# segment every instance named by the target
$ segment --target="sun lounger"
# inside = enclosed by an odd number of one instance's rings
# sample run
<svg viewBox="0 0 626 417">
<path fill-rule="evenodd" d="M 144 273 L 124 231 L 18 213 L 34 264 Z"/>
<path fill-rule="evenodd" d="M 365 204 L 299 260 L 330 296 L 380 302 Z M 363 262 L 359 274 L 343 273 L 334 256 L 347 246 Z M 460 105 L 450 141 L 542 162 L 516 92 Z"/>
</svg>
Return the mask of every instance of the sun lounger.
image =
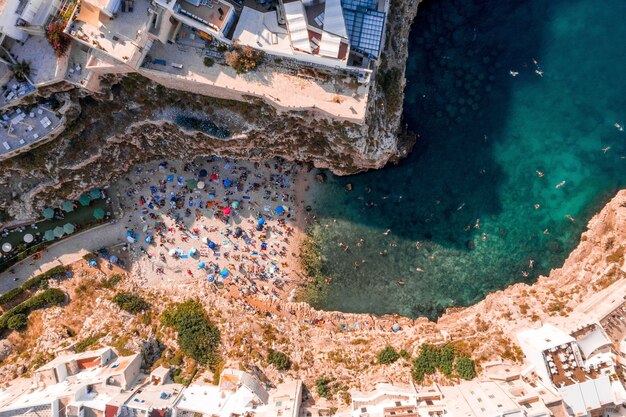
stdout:
<svg viewBox="0 0 626 417">
<path fill-rule="evenodd" d="M 11 149 L 10 144 L 9 146 L 8 142 L 4 141 L 6 142 L 3 142 L 3 145 L 4 147 L 7 151 Z"/>
<path fill-rule="evenodd" d="M 21 145 L 24 145 L 25 143 L 24 139 L 20 139 L 19 142 Z"/>
</svg>

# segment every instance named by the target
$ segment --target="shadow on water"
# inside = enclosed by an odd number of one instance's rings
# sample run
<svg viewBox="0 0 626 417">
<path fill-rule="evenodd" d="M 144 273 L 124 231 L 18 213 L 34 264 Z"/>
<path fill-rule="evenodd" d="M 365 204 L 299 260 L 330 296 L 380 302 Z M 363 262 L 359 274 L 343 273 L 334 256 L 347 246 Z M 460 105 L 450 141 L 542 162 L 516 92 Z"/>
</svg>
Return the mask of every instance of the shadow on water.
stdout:
<svg viewBox="0 0 626 417">
<path fill-rule="evenodd" d="M 577 198 L 567 187 L 556 198 L 554 187 L 545 187 L 548 191 L 537 192 L 535 168 L 524 167 L 524 172 L 514 169 L 517 162 L 521 166 L 530 143 L 554 140 L 556 146 L 566 147 L 581 131 L 571 134 L 557 126 L 554 131 L 561 136 L 530 137 L 535 116 L 528 110 L 525 123 L 532 127 L 515 126 L 517 114 L 526 104 L 519 99 L 519 92 L 532 91 L 544 80 L 542 62 L 533 63 L 533 59 L 543 60 L 548 37 L 554 36 L 554 15 L 586 1 L 567 2 L 472 0 L 425 0 L 421 4 L 410 38 L 410 56 L 408 61 L 405 119 L 420 138 L 412 154 L 399 165 L 350 177 L 331 177 L 328 184 L 321 186 L 314 207 L 323 223 L 317 232 L 323 244 L 327 270 L 333 280 L 330 295 L 317 307 L 347 311 L 402 314 L 435 318 L 448 306 L 473 304 L 490 292 L 517 281 L 530 282 L 562 261 L 584 225 L 580 220 L 570 226 L 562 214 L 540 217 L 532 207 L 515 209 L 529 198 L 545 198 L 547 205 L 559 205 L 557 198 Z M 589 205 L 597 201 L 597 195 L 588 195 L 575 214 L 589 216 Z M 584 158 L 578 155 L 559 164 L 577 164 Z M 568 226 L 567 236 L 546 233 Z M 345 253 L 337 248 L 339 241 L 351 247 Z M 530 259 L 536 260 L 533 268 L 521 267 Z M 342 190 L 346 184 L 353 184 L 353 192 Z M 610 168 L 618 175 L 624 168 Z M 532 160 L 541 168 L 543 160 Z M 520 73 L 512 77 L 510 70 Z M 482 225 L 491 221 L 490 228 Z"/>
</svg>

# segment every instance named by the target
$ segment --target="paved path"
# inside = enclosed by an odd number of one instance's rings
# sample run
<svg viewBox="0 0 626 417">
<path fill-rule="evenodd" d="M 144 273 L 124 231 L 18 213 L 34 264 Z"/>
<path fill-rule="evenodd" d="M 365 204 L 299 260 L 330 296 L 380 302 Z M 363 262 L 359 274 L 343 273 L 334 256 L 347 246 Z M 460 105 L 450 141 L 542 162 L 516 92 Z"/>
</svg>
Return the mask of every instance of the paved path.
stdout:
<svg viewBox="0 0 626 417">
<path fill-rule="evenodd" d="M 126 234 L 125 223 L 120 221 L 116 223 L 103 225 L 83 232 L 54 244 L 45 251 L 40 259 L 34 261 L 31 256 L 13 267 L 15 274 L 8 271 L 0 273 L 0 293 L 4 293 L 20 285 L 27 279 L 44 272 L 58 265 L 68 265 L 81 259 L 83 255 L 96 250 L 102 247 L 107 247 L 123 242 Z M 20 279 L 14 281 L 15 276 Z"/>
</svg>

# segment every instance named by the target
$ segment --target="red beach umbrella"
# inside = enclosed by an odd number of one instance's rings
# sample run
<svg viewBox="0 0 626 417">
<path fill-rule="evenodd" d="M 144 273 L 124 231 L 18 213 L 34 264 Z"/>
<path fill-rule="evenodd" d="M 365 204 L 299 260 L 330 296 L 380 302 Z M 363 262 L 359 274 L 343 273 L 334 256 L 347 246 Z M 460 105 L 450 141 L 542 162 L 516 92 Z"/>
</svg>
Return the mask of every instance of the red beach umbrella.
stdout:
<svg viewBox="0 0 626 417">
<path fill-rule="evenodd" d="M 216 181 L 218 177 L 216 173 L 212 173 L 210 177 L 211 181 Z"/>
<path fill-rule="evenodd" d="M 228 215 L 232 212 L 231 211 L 230 207 L 226 207 L 223 209 L 223 213 L 226 215 Z"/>
</svg>

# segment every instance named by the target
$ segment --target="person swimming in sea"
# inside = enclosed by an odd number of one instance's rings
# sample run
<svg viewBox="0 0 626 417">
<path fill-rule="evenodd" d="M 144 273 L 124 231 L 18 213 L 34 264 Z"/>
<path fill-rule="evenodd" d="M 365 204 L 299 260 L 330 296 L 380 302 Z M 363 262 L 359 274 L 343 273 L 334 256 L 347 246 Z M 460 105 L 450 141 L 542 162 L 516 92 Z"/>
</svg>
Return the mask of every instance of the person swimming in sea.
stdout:
<svg viewBox="0 0 626 417">
<path fill-rule="evenodd" d="M 532 269 L 534 268 L 534 261 L 535 263 L 534 259 L 530 259 L 529 262 L 529 268 Z"/>
<path fill-rule="evenodd" d="M 617 122 L 613 125 L 620 131 L 623 131 L 624 130 L 622 126 L 618 123 Z"/>
<path fill-rule="evenodd" d="M 570 214 L 566 214 L 565 217 L 568 218 L 573 224 L 575 221 L 575 220 Z"/>
<path fill-rule="evenodd" d="M 541 70 L 537 69 L 536 71 L 535 69 L 535 73 L 541 77 L 543 77 L 544 72 Z"/>
<path fill-rule="evenodd" d="M 510 70 L 510 73 L 512 77 L 516 77 L 519 73 L 519 72 L 514 71 Z"/>
<path fill-rule="evenodd" d="M 604 148 L 601 150 L 606 154 L 611 148 L 612 147 L 608 146 Z"/>
<path fill-rule="evenodd" d="M 415 244 L 416 249 L 420 249 L 421 245 L 421 242 L 419 241 L 418 240 Z"/>
<path fill-rule="evenodd" d="M 544 175 L 544 173 L 538 170 L 536 170 L 536 172 L 538 176 L 539 177 L 543 177 Z"/>
<path fill-rule="evenodd" d="M 555 186 L 555 188 L 559 189 L 560 188 L 564 185 L 565 185 L 566 181 L 561 181 L 560 183 Z"/>
<path fill-rule="evenodd" d="M 405 281 L 403 280 L 398 280 L 397 279 L 396 284 L 401 286 L 405 285 Z"/>
<path fill-rule="evenodd" d="M 391 231 L 391 229 L 387 229 L 384 233 L 383 231 L 383 235 L 387 236 Z"/>
</svg>

